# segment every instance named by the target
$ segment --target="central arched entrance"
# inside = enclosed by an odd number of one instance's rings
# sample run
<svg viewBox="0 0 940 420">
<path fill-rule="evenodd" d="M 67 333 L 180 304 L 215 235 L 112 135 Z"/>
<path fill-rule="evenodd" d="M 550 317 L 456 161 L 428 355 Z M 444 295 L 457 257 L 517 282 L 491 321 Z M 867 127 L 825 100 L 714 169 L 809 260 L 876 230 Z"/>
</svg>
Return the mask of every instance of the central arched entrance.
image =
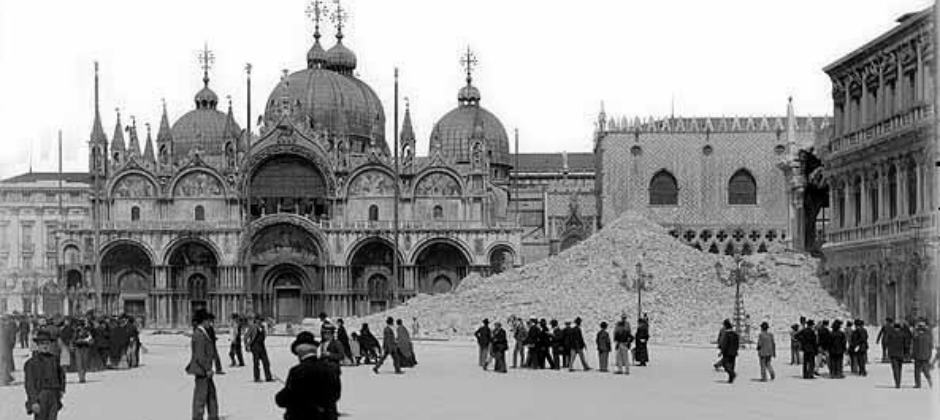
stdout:
<svg viewBox="0 0 940 420">
<path fill-rule="evenodd" d="M 375 237 L 362 240 L 351 254 L 349 264 L 349 280 L 350 288 L 356 292 L 360 301 L 366 303 L 359 305 L 353 305 L 354 315 L 358 315 L 362 312 L 372 313 L 382 311 L 390 307 L 394 296 L 392 279 L 393 277 L 394 251 L 390 242 L 382 238 Z M 398 260 L 401 274 L 402 260 L 399 255 Z M 399 273 L 399 288 L 403 276 Z"/>
<path fill-rule="evenodd" d="M 469 272 L 470 264 L 468 257 L 456 244 L 449 240 L 443 239 L 429 242 L 416 254 L 415 263 L 419 293 L 445 293 L 453 290 Z"/>
<path fill-rule="evenodd" d="M 146 319 L 147 311 L 146 301 L 153 281 L 153 265 L 149 253 L 139 244 L 132 242 L 120 242 L 106 248 L 101 260 L 101 270 L 103 278 L 104 288 L 102 292 L 103 310 L 107 313 L 124 313 Z"/>
<path fill-rule="evenodd" d="M 193 313 L 200 310 L 213 311 L 214 306 L 211 299 L 212 293 L 216 288 L 216 281 L 218 274 L 218 259 L 214 251 L 206 244 L 199 240 L 194 239 L 183 241 L 177 244 L 169 254 L 168 263 L 168 276 L 169 286 L 172 291 L 170 322 L 175 325 L 182 325 L 187 323 Z"/>
<path fill-rule="evenodd" d="M 313 233 L 303 226 L 289 222 L 280 222 L 262 228 L 253 235 L 247 255 L 252 282 L 251 287 L 255 310 L 264 316 L 273 318 L 280 322 L 298 323 L 305 317 L 311 317 L 323 308 L 323 271 L 324 263 L 321 243 Z"/>
<path fill-rule="evenodd" d="M 287 154 L 273 156 L 263 162 L 253 173 L 250 179 L 252 201 L 249 208 L 250 213 L 254 218 L 277 213 L 291 213 L 317 219 L 329 215 L 328 197 L 328 185 L 322 173 L 315 164 L 303 157 Z"/>
</svg>

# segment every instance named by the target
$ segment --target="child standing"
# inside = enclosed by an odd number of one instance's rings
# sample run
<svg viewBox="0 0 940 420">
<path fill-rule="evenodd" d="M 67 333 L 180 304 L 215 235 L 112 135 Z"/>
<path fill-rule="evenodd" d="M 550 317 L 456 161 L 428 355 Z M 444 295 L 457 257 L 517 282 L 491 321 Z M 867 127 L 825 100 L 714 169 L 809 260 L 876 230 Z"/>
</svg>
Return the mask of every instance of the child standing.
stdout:
<svg viewBox="0 0 940 420">
<path fill-rule="evenodd" d="M 601 330 L 596 334 L 596 344 L 598 353 L 599 367 L 599 372 L 608 372 L 608 360 L 611 349 L 611 339 L 609 334 L 607 331 L 608 324 L 605 322 L 601 322 L 600 325 Z"/>
<path fill-rule="evenodd" d="M 33 415 L 35 420 L 55 419 L 62 406 L 61 398 L 65 391 L 66 382 L 64 369 L 60 365 L 58 359 L 53 353 L 52 346 L 52 338 L 48 331 L 40 330 L 35 335 L 36 352 L 24 365 L 25 378 L 24 383 L 27 395 L 26 408 L 27 414 Z"/>
</svg>

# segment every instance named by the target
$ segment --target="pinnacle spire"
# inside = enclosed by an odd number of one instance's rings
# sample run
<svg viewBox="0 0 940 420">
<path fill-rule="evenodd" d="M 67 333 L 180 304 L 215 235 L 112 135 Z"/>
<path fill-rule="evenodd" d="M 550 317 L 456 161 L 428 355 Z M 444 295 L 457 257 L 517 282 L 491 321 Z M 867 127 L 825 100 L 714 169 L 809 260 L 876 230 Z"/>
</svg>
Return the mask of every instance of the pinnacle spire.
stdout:
<svg viewBox="0 0 940 420">
<path fill-rule="evenodd" d="M 145 149 L 144 150 L 143 159 L 144 163 L 149 165 L 152 167 L 156 165 L 156 158 L 155 158 L 153 142 L 151 134 L 151 127 L 150 123 L 145 123 L 146 131 Z"/>
<path fill-rule="evenodd" d="M 90 141 L 95 144 L 106 145 L 107 143 L 107 139 L 105 133 L 104 133 L 99 110 L 99 93 L 98 62 L 94 61 L 94 118 Z"/>
<path fill-rule="evenodd" d="M 119 109 L 115 109 L 116 113 L 116 123 L 111 145 L 110 149 L 113 153 L 124 152 L 125 150 L 125 143 L 123 134 L 123 130 L 121 121 L 121 117 Z"/>
<path fill-rule="evenodd" d="M 132 122 L 131 126 L 127 127 L 127 131 L 129 132 L 129 140 L 127 148 L 127 152 L 128 158 L 135 157 L 139 159 L 141 151 L 139 141 L 136 130 L 136 120 L 134 116 L 131 116 L 131 120 Z"/>
<path fill-rule="evenodd" d="M 405 111 L 402 126 L 402 130 L 400 135 L 400 139 L 403 144 L 413 142 L 415 141 L 415 135 L 413 129 L 410 113 L 410 104 L 409 99 L 405 96 Z"/>
</svg>

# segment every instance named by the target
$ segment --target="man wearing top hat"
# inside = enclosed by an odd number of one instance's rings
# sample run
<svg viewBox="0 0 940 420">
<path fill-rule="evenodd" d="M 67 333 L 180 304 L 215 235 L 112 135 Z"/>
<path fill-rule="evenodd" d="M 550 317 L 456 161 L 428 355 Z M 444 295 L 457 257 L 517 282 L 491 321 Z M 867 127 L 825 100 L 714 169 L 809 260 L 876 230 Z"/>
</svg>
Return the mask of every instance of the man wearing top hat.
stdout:
<svg viewBox="0 0 940 420">
<path fill-rule="evenodd" d="M 319 346 L 312 333 L 304 331 L 298 334 L 291 346 L 291 352 L 299 358 L 299 364 L 291 368 L 286 379 L 284 388 L 275 395 L 275 402 L 280 407 L 285 408 L 284 420 L 306 419 L 319 420 L 335 420 L 338 416 L 337 403 L 341 395 L 341 382 L 337 371 L 322 360 L 317 358 L 317 351 Z"/>
<path fill-rule="evenodd" d="M 202 420 L 204 411 L 208 411 L 208 420 L 218 420 L 218 402 L 215 385 L 212 378 L 214 372 L 213 367 L 215 355 L 214 343 L 208 333 L 207 328 L 209 320 L 209 314 L 202 309 L 194 313 L 193 322 L 193 329 L 191 343 L 191 360 L 185 369 L 187 373 L 195 376 L 195 382 L 192 405 L 192 418 Z"/>
<path fill-rule="evenodd" d="M 60 366 L 58 358 L 53 354 L 52 343 L 53 339 L 48 331 L 41 330 L 36 333 L 34 340 L 36 344 L 37 350 L 24 366 L 25 379 L 24 383 L 27 396 L 26 407 L 27 414 L 33 415 L 35 420 L 56 420 L 58 411 L 62 408 L 61 399 L 65 392 L 66 382 L 64 369 Z"/>
</svg>

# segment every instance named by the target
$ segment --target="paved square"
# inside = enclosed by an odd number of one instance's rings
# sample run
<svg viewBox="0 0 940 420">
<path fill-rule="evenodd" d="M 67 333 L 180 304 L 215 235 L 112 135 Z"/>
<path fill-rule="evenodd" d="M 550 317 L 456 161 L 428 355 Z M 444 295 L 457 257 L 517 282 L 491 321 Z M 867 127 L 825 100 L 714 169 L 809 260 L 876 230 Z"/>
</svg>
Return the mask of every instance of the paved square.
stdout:
<svg viewBox="0 0 940 420">
<path fill-rule="evenodd" d="M 799 380 L 800 369 L 777 361 L 778 379 L 771 383 L 754 382 L 759 375 L 755 351 L 746 349 L 738 360 L 740 376 L 734 385 L 723 383 L 724 377 L 710 368 L 715 352 L 707 348 L 651 346 L 651 365 L 645 368 L 633 367 L 630 376 L 585 372 L 512 370 L 503 376 L 476 368 L 476 348 L 469 340 L 444 342 L 416 342 L 419 366 L 403 375 L 393 375 L 389 365 L 376 377 L 367 366 L 343 369 L 343 394 L 339 409 L 353 419 L 400 420 L 441 419 L 453 420 L 502 419 L 689 419 L 790 419 L 894 419 L 915 420 L 937 418 L 939 393 L 912 389 L 912 366 L 905 365 L 905 388 L 893 390 L 888 365 L 874 364 L 867 378 Z M 189 338 L 169 335 L 144 335 L 143 340 L 148 349 L 139 369 L 90 373 L 88 384 L 78 385 L 75 374 L 69 374 L 69 386 L 59 419 L 104 420 L 159 420 L 188 419 L 193 380 L 182 371 L 189 358 Z M 283 412 L 274 405 L 273 398 L 281 383 L 252 383 L 251 368 L 226 368 L 228 374 L 216 377 L 222 415 L 228 420 L 280 419 Z M 16 371 L 17 384 L 0 388 L 0 420 L 25 419 L 22 371 Z M 282 379 L 295 360 L 288 350 L 288 337 L 269 337 L 269 350 L 275 375 Z M 26 352 L 17 349 L 16 365 L 21 368 Z M 227 334 L 219 339 L 220 351 L 226 352 Z M 588 358 L 596 369 L 596 354 Z"/>
</svg>

